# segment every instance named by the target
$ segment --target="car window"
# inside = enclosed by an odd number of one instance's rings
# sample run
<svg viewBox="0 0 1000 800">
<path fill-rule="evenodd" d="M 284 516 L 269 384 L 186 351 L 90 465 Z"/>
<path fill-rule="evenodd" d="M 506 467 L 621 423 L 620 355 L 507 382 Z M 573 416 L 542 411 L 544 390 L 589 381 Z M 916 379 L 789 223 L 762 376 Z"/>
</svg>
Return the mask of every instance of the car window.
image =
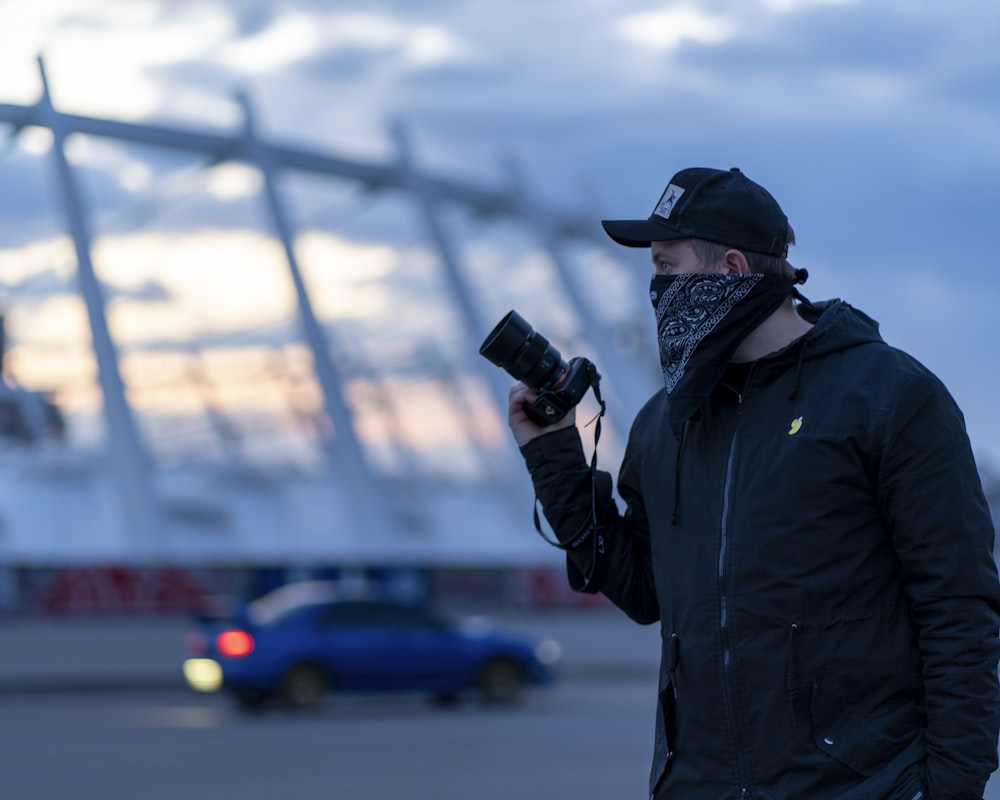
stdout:
<svg viewBox="0 0 1000 800">
<path fill-rule="evenodd" d="M 313 606 L 330 601 L 336 596 L 336 588 L 332 583 L 321 581 L 305 581 L 284 586 L 249 603 L 247 607 L 247 614 L 252 623 L 260 625 L 268 625 L 284 621 L 304 607 Z"/>
<path fill-rule="evenodd" d="M 320 624 L 325 626 L 342 625 L 358 625 L 384 627 L 441 627 L 442 621 L 423 607 L 383 603 L 332 603 L 321 613 L 319 620 Z"/>
</svg>

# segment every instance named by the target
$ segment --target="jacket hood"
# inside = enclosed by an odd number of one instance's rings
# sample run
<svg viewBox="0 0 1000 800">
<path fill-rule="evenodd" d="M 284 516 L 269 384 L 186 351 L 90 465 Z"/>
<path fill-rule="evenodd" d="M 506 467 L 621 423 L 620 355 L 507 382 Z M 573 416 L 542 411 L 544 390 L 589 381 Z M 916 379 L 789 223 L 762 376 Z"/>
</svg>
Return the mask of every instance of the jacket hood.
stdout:
<svg viewBox="0 0 1000 800">
<path fill-rule="evenodd" d="M 791 397 L 795 397 L 798 391 L 803 363 L 838 352 L 864 345 L 883 342 L 877 321 L 838 298 L 814 303 L 799 295 L 800 303 L 797 309 L 800 316 L 814 325 L 808 332 L 779 350 L 759 359 L 755 370 L 758 375 L 771 376 L 786 370 L 794 370 L 795 376 Z M 674 437 L 682 442 L 684 427 L 707 398 L 696 394 L 678 397 L 676 392 L 668 401 L 668 416 Z"/>
<path fill-rule="evenodd" d="M 757 374 L 771 375 L 788 370 L 794 370 L 794 387 L 789 397 L 793 398 L 798 394 L 803 364 L 809 361 L 854 348 L 875 343 L 884 343 L 879 331 L 878 323 L 863 312 L 838 299 L 813 303 L 801 297 L 801 302 L 797 309 L 801 317 L 814 325 L 809 331 L 782 349 L 759 359 Z"/>
<path fill-rule="evenodd" d="M 804 302 L 799 305 L 798 314 L 815 326 L 804 336 L 788 347 L 789 350 L 796 350 L 800 347 L 806 351 L 803 357 L 807 359 L 823 356 L 860 345 L 883 341 L 879 331 L 879 323 L 869 316 L 840 299 L 834 299 L 816 303 Z"/>
</svg>

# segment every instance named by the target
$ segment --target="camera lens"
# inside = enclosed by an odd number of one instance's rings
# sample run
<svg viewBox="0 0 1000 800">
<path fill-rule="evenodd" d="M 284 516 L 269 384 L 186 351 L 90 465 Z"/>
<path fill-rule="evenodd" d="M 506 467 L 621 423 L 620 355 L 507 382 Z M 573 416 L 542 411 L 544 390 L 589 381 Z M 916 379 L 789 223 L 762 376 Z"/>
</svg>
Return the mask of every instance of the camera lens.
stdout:
<svg viewBox="0 0 1000 800">
<path fill-rule="evenodd" d="M 523 382 L 532 389 L 546 389 L 563 374 L 568 366 L 559 353 L 543 336 L 539 334 L 515 311 L 511 311 L 503 318 L 486 338 L 480 348 L 480 354 L 509 373 L 514 378 Z"/>
</svg>

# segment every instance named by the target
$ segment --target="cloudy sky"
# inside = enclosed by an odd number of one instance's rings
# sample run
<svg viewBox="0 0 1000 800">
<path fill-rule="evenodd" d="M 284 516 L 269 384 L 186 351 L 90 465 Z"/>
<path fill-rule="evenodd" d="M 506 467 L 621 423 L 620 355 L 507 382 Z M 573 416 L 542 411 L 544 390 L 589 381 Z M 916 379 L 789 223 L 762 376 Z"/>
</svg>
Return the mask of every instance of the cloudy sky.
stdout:
<svg viewBox="0 0 1000 800">
<path fill-rule="evenodd" d="M 812 273 L 804 292 L 813 299 L 841 296 L 880 321 L 885 338 L 918 357 L 945 380 L 963 409 L 980 458 L 1000 466 L 998 308 L 1000 281 L 994 241 L 1000 202 L 1000 3 L 981 0 L 718 0 L 712 3 L 587 0 L 322 2 L 318 0 L 0 0 L 0 103 L 33 104 L 41 91 L 35 57 L 44 54 L 52 96 L 61 111 L 226 132 L 242 121 L 236 93 L 247 92 L 264 136 L 378 163 L 396 158 L 389 124 L 405 124 L 414 156 L 427 170 L 490 186 L 506 186 L 513 166 L 536 203 L 593 218 L 647 216 L 671 173 L 687 166 L 738 166 L 777 196 L 798 233 L 792 260 Z M 93 216 L 97 270 L 110 289 L 113 328 L 127 352 L 146 352 L 125 368 L 139 403 L 176 421 L 209 405 L 256 401 L 260 413 L 315 403 L 301 352 L 290 345 L 294 299 L 259 205 L 259 179 L 251 169 L 209 166 L 196 157 L 87 139 L 70 143 Z M 422 359 L 402 344 L 422 341 L 422 351 L 461 349 L 455 311 L 420 227 L 395 201 L 348 186 L 302 181 L 286 186 L 318 312 L 375 363 Z M 62 234 L 43 131 L 29 130 L 0 144 L 0 269 L 15 347 L 9 360 L 23 384 L 63 386 L 61 397 L 83 420 L 96 404 L 83 312 L 72 294 L 73 256 Z M 532 291 L 523 299 L 536 325 L 573 335 L 557 284 L 534 277 L 550 267 L 524 232 L 457 216 L 454 222 L 487 315 L 506 311 L 512 280 Z M 580 268 L 613 321 L 651 313 L 645 300 L 643 252 L 607 252 L 619 261 Z M 385 416 L 362 419 L 364 437 L 390 437 Z M 448 438 L 447 427 L 422 424 L 396 436 Z M 227 384 L 207 387 L 192 378 L 191 360 Z M 254 346 L 285 342 L 279 366 Z M 266 371 L 268 393 L 252 382 Z"/>
</svg>

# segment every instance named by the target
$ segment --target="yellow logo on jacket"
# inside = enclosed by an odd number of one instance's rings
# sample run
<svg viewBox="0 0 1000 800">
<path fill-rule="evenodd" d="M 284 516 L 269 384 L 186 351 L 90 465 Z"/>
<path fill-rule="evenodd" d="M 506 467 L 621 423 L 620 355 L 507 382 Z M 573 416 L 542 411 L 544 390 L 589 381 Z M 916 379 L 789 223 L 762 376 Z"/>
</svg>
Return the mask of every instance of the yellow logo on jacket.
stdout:
<svg viewBox="0 0 1000 800">
<path fill-rule="evenodd" d="M 792 421 L 788 435 L 791 436 L 797 434 L 801 428 L 803 423 L 803 417 L 800 416 Z"/>
</svg>

